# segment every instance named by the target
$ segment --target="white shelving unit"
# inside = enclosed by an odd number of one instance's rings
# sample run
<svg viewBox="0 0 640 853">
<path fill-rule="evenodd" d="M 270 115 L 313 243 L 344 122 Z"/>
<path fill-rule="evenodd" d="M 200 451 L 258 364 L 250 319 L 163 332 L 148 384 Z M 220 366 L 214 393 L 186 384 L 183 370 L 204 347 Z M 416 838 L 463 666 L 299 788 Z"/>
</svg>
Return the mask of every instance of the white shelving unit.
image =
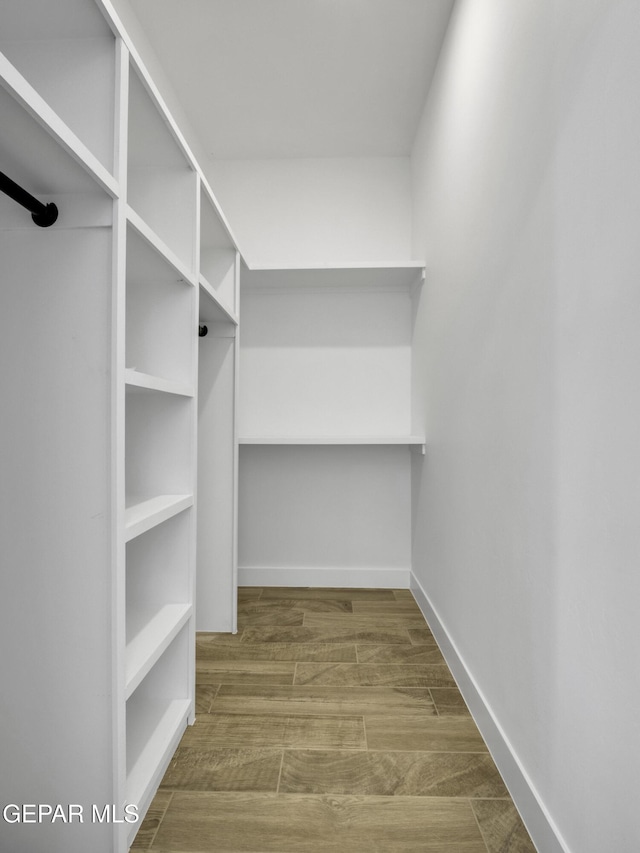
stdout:
<svg viewBox="0 0 640 853">
<path fill-rule="evenodd" d="M 201 221 L 199 255 L 199 322 L 206 334 L 199 338 L 198 417 L 198 462 L 199 476 L 198 495 L 197 596 L 196 625 L 199 631 L 237 631 L 237 500 L 238 448 L 236 407 L 238 381 L 239 345 L 238 328 L 240 257 L 231 239 L 225 222 L 216 213 L 215 201 L 207 184 L 202 180 L 200 196 Z"/>
<path fill-rule="evenodd" d="M 215 409 L 199 442 L 204 454 L 213 443 L 215 485 L 211 488 L 207 469 L 199 471 L 207 522 L 216 533 L 213 560 L 203 557 L 213 599 L 222 602 L 230 630 L 234 615 L 237 445 L 235 421 L 239 257 L 233 236 L 192 155 L 108 0 L 5 0 L 0 11 L 0 169 L 38 199 L 59 206 L 59 220 L 49 229 L 36 228 L 28 212 L 0 193 L 0 254 L 3 271 L 0 299 L 3 411 L 1 518 L 2 563 L 12 576 L 0 599 L 0 641 L 4 650 L 0 702 L 0 795 L 5 803 L 75 803 L 84 807 L 84 823 L 0 823 L 0 848 L 17 853 L 126 853 L 140 824 L 123 822 L 125 804 L 137 805 L 141 820 L 187 724 L 194 721 L 194 666 L 198 421 L 198 317 L 210 324 L 209 350 L 200 371 Z M 91 820 L 92 804 L 113 807 L 117 821 L 100 823 Z"/>
<path fill-rule="evenodd" d="M 113 151 L 116 39 L 94 3 L 30 4 L 9 0 L 0 8 L 0 138 L 0 169 L 41 201 L 58 205 L 59 219 L 51 228 L 36 228 L 28 212 L 0 193 L 0 331 L 2 416 L 0 537 L 5 583 L 0 600 L 0 642 L 3 647 L 0 752 L 0 796 L 4 803 L 119 803 L 114 767 L 114 737 L 124 735 L 116 713 L 114 606 L 115 549 L 113 400 L 112 337 L 114 200 L 122 192 L 115 172 Z M 12 824 L 1 821 L 0 848 L 13 851 L 114 851 L 114 825 Z M 100 60 L 92 78 L 99 92 L 110 91 L 108 98 L 90 106 L 66 87 L 70 69 L 85 83 L 87 43 L 99 43 Z M 68 39 L 59 12 L 75 17 L 76 27 Z M 44 68 L 37 57 L 60 57 Z M 84 108 L 94 116 L 85 122 Z M 89 86 L 83 100 L 94 96 Z"/>
<path fill-rule="evenodd" d="M 125 388 L 124 446 L 125 544 L 124 570 L 125 604 L 124 694 L 126 742 L 124 788 L 126 799 L 145 810 L 187 724 L 194 721 L 194 636 L 196 443 L 197 309 L 196 268 L 197 174 L 147 76 L 132 55 L 128 71 L 126 161 L 122 163 L 121 179 L 126 188 L 126 201 L 121 217 L 126 243 L 124 368 L 121 379 Z M 168 562 L 162 552 L 167 548 L 172 556 Z M 126 841 L 134 839 L 135 826 Z"/>
<path fill-rule="evenodd" d="M 417 431 L 412 406 L 411 370 L 413 317 L 425 271 L 421 263 L 373 266 L 362 264 L 339 267 L 244 269 L 242 280 L 241 394 L 239 407 L 241 459 L 240 470 L 241 584 L 402 586 L 409 580 L 410 504 L 410 448 L 425 452 L 425 436 Z"/>
</svg>

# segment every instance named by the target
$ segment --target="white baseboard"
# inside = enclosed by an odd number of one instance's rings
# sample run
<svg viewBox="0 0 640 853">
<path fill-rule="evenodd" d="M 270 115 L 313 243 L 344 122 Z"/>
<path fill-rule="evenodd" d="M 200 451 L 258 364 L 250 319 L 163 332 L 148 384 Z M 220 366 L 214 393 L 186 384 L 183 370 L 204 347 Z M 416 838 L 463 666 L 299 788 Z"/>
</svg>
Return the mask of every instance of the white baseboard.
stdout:
<svg viewBox="0 0 640 853">
<path fill-rule="evenodd" d="M 493 713 L 426 593 L 411 571 L 410 588 L 435 638 L 498 768 L 526 827 L 539 853 L 571 853 L 542 802 Z"/>
<path fill-rule="evenodd" d="M 394 568 L 382 569 L 303 567 L 305 568 L 238 567 L 238 585 L 263 587 L 278 586 L 289 587 L 384 588 L 409 589 L 410 570 Z"/>
</svg>

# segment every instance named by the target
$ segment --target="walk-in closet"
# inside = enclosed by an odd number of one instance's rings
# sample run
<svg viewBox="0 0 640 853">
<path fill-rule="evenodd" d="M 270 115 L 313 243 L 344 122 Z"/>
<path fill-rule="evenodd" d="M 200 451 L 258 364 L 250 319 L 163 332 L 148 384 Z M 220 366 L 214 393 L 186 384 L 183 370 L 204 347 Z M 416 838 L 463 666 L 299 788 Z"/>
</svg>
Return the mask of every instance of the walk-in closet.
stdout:
<svg viewBox="0 0 640 853">
<path fill-rule="evenodd" d="M 639 2 L 631 0 L 1 0 L 0 13 L 0 853 L 544 853 L 638 853 L 639 682 L 637 676 L 640 527 L 640 335 Z"/>
</svg>

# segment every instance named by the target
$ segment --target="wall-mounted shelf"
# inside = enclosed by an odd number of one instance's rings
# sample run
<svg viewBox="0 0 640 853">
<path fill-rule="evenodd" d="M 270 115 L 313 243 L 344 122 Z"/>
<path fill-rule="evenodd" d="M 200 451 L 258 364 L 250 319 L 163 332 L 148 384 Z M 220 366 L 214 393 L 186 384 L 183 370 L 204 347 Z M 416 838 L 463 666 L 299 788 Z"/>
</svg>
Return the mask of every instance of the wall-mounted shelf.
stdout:
<svg viewBox="0 0 640 853">
<path fill-rule="evenodd" d="M 314 446 L 333 445 L 355 446 L 360 445 L 374 446 L 379 445 L 417 446 L 422 448 L 424 453 L 426 438 L 422 435 L 384 436 L 336 436 L 239 436 L 239 445 L 260 445 L 264 446 L 273 445 L 287 446 L 292 445 L 310 445 Z"/>
<path fill-rule="evenodd" d="M 335 265 L 300 267 L 291 267 L 285 266 L 276 268 L 271 266 L 260 267 L 255 265 L 246 268 L 243 274 L 243 290 L 286 290 L 291 289 L 297 291 L 304 289 L 369 290 L 406 290 L 411 292 L 421 285 L 425 276 L 424 261 L 409 261 L 385 264 L 354 263 L 341 266 Z"/>
</svg>

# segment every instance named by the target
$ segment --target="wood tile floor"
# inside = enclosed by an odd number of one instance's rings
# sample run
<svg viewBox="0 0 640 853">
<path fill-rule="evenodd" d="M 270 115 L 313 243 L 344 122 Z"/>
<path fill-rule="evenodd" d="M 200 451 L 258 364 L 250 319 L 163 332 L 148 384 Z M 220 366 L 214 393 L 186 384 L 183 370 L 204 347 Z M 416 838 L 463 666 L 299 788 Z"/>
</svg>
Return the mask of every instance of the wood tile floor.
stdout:
<svg viewBox="0 0 640 853">
<path fill-rule="evenodd" d="M 199 634 L 197 641 L 197 722 L 186 731 L 131 849 L 156 853 L 536 853 L 534 848 L 459 691 L 411 593 L 405 590 L 242 588 L 239 594 L 238 634 Z"/>
</svg>

